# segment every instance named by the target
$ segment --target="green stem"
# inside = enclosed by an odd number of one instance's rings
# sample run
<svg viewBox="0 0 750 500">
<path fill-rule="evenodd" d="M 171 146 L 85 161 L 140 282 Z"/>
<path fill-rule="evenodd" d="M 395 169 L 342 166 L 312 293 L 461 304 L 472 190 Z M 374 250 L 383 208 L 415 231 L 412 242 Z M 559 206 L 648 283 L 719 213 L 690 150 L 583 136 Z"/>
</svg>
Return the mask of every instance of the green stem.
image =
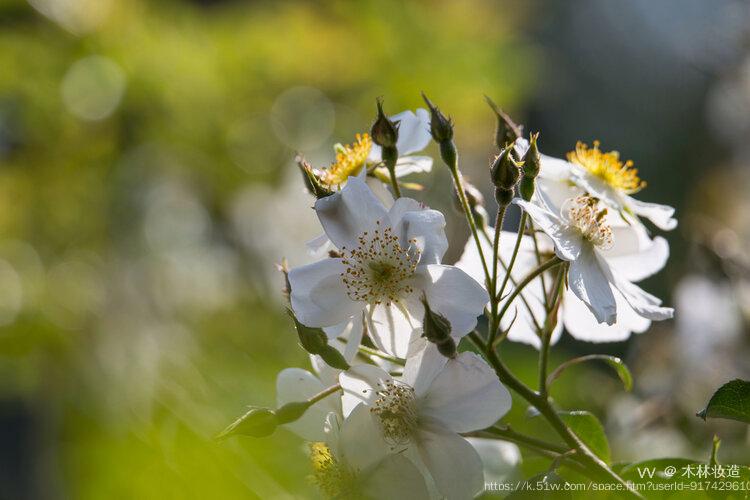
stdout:
<svg viewBox="0 0 750 500">
<path fill-rule="evenodd" d="M 547 314 L 544 327 L 542 333 L 539 361 L 539 393 L 546 398 L 548 389 L 547 376 L 549 354 L 552 332 L 556 325 L 558 308 L 562 296 L 561 291 L 564 281 L 564 277 L 567 270 L 567 262 L 559 270 L 549 303 L 552 305 L 546 310 Z"/>
<path fill-rule="evenodd" d="M 361 345 L 358 349 L 362 353 L 378 357 L 385 360 L 389 361 L 400 366 L 405 366 L 405 362 L 403 359 L 393 356 L 387 354 L 375 349 L 370 348 L 366 346 Z"/>
<path fill-rule="evenodd" d="M 451 173 L 456 191 L 465 216 L 469 224 L 480 258 L 485 276 L 486 284 L 489 291 L 492 282 L 490 274 L 481 244 L 477 228 L 476 222 L 471 211 L 465 192 L 461 173 L 458 167 L 458 162 L 456 158 L 452 165 L 447 164 Z"/>
<path fill-rule="evenodd" d="M 490 290 L 490 323 L 488 344 L 492 345 L 497 334 L 499 324 L 498 311 L 499 299 L 497 291 L 499 251 L 500 236 L 507 207 L 503 205 L 498 208 L 495 225 L 494 239 L 492 245 L 493 256 L 492 271 L 492 280 Z M 506 271 L 505 279 L 503 283 L 507 281 L 510 271 Z"/>
<path fill-rule="evenodd" d="M 517 296 L 522 292 L 524 288 L 538 276 L 542 274 L 547 270 L 564 262 L 559 257 L 555 256 L 530 272 L 514 289 L 506 300 L 498 315 L 498 321 L 502 319 L 502 318 L 509 308 L 516 296 Z"/>
<path fill-rule="evenodd" d="M 526 221 L 528 216 L 527 216 L 526 212 L 523 212 L 520 222 L 517 237 L 511 259 L 508 265 L 508 269 L 504 280 L 499 291 L 496 291 L 497 300 L 500 300 L 511 275 L 511 272 L 515 262 L 525 230 Z"/>
<path fill-rule="evenodd" d="M 390 149 L 392 148 L 383 148 L 383 158 L 385 165 L 389 171 L 391 184 L 394 194 L 395 198 L 400 198 L 402 196 L 399 184 L 396 175 L 395 168 L 398 157 L 397 149 L 393 148 L 392 147 L 393 151 L 386 154 L 386 150 Z"/>
<path fill-rule="evenodd" d="M 342 389 L 340 384 L 336 384 L 329 387 L 317 394 L 308 399 L 307 402 L 311 405 Z"/>
</svg>

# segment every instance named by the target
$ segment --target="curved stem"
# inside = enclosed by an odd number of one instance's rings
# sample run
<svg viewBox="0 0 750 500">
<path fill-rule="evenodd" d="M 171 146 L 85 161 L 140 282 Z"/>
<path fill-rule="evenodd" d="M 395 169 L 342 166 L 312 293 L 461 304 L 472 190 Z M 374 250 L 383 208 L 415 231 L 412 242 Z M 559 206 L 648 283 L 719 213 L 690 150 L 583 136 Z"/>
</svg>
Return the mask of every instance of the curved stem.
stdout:
<svg viewBox="0 0 750 500">
<path fill-rule="evenodd" d="M 564 262 L 559 257 L 555 256 L 530 272 L 514 289 L 506 300 L 498 315 L 498 321 L 502 318 L 518 294 L 520 294 L 523 289 L 538 276 L 542 274 L 547 270 Z"/>
<path fill-rule="evenodd" d="M 547 314 L 544 327 L 542 331 L 541 346 L 539 360 L 539 393 L 546 398 L 547 394 L 547 375 L 549 354 L 552 332 L 556 326 L 557 318 L 557 314 L 562 296 L 561 292 L 568 264 L 566 263 L 560 267 L 551 295 L 549 302 L 551 304 L 547 310 Z"/>
<path fill-rule="evenodd" d="M 497 300 L 500 300 L 504 291 L 511 274 L 511 272 L 515 262 L 525 230 L 526 222 L 528 217 L 525 211 L 524 211 L 521 218 L 516 241 L 512 255 L 507 270 L 506 275 L 499 291 L 496 291 Z"/>
<path fill-rule="evenodd" d="M 324 389 L 324 390 L 308 399 L 307 402 L 311 405 L 338 391 L 342 389 L 340 384 L 336 384 Z"/>
<path fill-rule="evenodd" d="M 390 174 L 390 179 L 392 188 L 394 192 L 394 197 L 399 198 L 402 196 L 399 184 L 396 175 L 395 171 L 395 167 L 398 157 L 398 153 L 392 154 L 386 154 L 386 150 L 387 148 L 383 148 L 384 163 L 388 170 Z"/>
<path fill-rule="evenodd" d="M 493 256 L 492 269 L 492 280 L 490 290 L 490 323 L 488 344 L 492 345 L 497 334 L 499 323 L 499 319 L 497 314 L 499 302 L 499 295 L 497 291 L 499 251 L 500 236 L 507 206 L 499 206 L 495 223 L 494 239 L 492 245 Z M 507 282 L 509 272 L 507 270 L 503 284 Z"/>
</svg>

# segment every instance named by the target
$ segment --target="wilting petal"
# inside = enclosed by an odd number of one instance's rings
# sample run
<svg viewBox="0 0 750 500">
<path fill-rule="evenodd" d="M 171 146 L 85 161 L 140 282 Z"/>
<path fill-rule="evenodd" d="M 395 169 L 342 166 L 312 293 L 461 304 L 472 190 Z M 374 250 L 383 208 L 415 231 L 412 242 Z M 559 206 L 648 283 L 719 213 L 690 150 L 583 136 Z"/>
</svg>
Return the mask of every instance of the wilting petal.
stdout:
<svg viewBox="0 0 750 500">
<path fill-rule="evenodd" d="M 420 264 L 431 264 L 440 262 L 448 247 L 448 243 L 444 228 L 446 224 L 443 214 L 435 210 L 428 209 L 415 200 L 407 198 L 399 198 L 390 209 L 389 216 L 394 233 L 399 238 L 400 244 L 404 249 L 414 245 L 421 251 Z"/>
<path fill-rule="evenodd" d="M 340 277 L 345 271 L 345 267 L 339 258 L 329 258 L 315 263 L 291 269 L 288 276 L 291 289 L 290 299 L 293 312 L 297 318 L 302 324 L 312 327 L 320 327 L 338 325 L 363 309 L 363 304 L 351 300 L 347 294 L 346 288 Z"/>
<path fill-rule="evenodd" d="M 384 221 L 387 215 L 387 211 L 383 204 L 374 194 L 364 181 L 357 177 L 350 177 L 342 190 L 330 196 L 317 200 L 315 204 L 315 210 L 327 236 L 340 249 L 346 248 L 351 249 L 357 246 L 357 239 L 363 232 L 372 230 L 376 225 L 377 221 Z"/>
<path fill-rule="evenodd" d="M 510 409 L 512 401 L 509 391 L 501 384 L 492 368 L 476 354 L 471 352 L 463 352 L 454 359 L 449 360 L 434 380 L 419 402 L 419 412 L 440 422 L 453 432 L 469 432 L 489 427 L 499 420 Z"/>
<path fill-rule="evenodd" d="M 677 225 L 677 220 L 673 217 L 675 210 L 674 208 L 666 205 L 657 204 L 653 203 L 643 202 L 631 197 L 627 197 L 626 202 L 628 206 L 636 215 L 649 219 L 660 229 L 668 231 L 674 229 Z"/>
<path fill-rule="evenodd" d="M 356 471 L 363 471 L 367 468 L 376 464 L 389 454 L 389 449 L 377 424 L 374 420 L 375 416 L 370 412 L 370 407 L 365 404 L 359 403 L 344 420 L 340 428 L 340 435 L 339 448 L 343 456 L 343 460 Z"/>
<path fill-rule="evenodd" d="M 430 497 L 426 486 L 424 477 L 417 467 L 406 458 L 400 455 L 392 455 L 385 458 L 371 470 L 361 484 L 360 488 L 364 498 L 372 498 L 422 500 L 429 500 Z"/>
<path fill-rule="evenodd" d="M 409 351 L 409 347 L 415 329 L 421 327 L 421 318 L 415 318 L 406 308 L 395 303 L 381 304 L 367 307 L 366 314 L 368 333 L 371 339 L 379 349 L 387 353 L 404 359 Z"/>
<path fill-rule="evenodd" d="M 343 395 L 341 399 L 343 413 L 346 418 L 358 404 L 363 403 L 371 406 L 377 398 L 377 391 L 393 378 L 386 372 L 377 366 L 363 364 L 354 366 L 339 375 L 339 381 L 343 391 Z"/>
<path fill-rule="evenodd" d="M 483 477 L 482 463 L 478 453 L 468 441 L 459 435 L 436 424 L 422 426 L 417 439 L 417 446 L 421 457 L 441 493 L 450 500 L 469 500 L 483 488 Z"/>
<path fill-rule="evenodd" d="M 617 317 L 616 301 L 606 274 L 602 268 L 607 265 L 597 257 L 596 252 L 591 245 L 584 245 L 578 259 L 571 263 L 568 274 L 570 289 L 588 306 L 599 322 L 605 322 L 610 325 L 616 321 Z M 610 272 L 607 267 L 606 272 Z"/>
<path fill-rule="evenodd" d="M 630 336 L 631 332 L 640 333 L 646 330 L 651 322 L 635 313 L 619 292 L 615 293 L 617 308 L 617 322 L 612 325 L 598 322 L 588 307 L 570 291 L 566 291 L 563 298 L 562 313 L 566 330 L 577 340 L 592 342 L 617 342 L 625 340 Z"/>
<path fill-rule="evenodd" d="M 522 207 L 532 219 L 536 225 L 552 239 L 555 245 L 555 252 L 561 259 L 572 261 L 576 259 L 581 251 L 581 237 L 569 228 L 560 218 L 544 208 L 517 198 L 512 201 Z"/>
<path fill-rule="evenodd" d="M 426 173 L 431 171 L 433 163 L 433 158 L 426 156 L 405 156 L 399 158 L 396 164 L 395 170 L 397 178 L 398 178 L 417 173 Z"/>
<path fill-rule="evenodd" d="M 290 402 L 304 401 L 326 389 L 319 379 L 309 372 L 298 368 L 288 368 L 281 371 L 277 378 L 277 401 L 278 407 Z M 339 394 L 332 394 L 311 406 L 299 420 L 284 425 L 307 441 L 321 441 L 325 440 L 324 427 L 325 419 L 329 412 L 341 413 Z"/>
<path fill-rule="evenodd" d="M 481 315 L 489 297 L 485 289 L 465 272 L 453 266 L 439 265 L 435 265 L 419 266 L 416 271 L 422 279 L 418 281 L 425 293 L 429 304 L 432 309 L 447 319 L 451 326 L 451 334 L 455 336 L 462 336 L 473 330 L 477 323 L 477 317 Z"/>
</svg>

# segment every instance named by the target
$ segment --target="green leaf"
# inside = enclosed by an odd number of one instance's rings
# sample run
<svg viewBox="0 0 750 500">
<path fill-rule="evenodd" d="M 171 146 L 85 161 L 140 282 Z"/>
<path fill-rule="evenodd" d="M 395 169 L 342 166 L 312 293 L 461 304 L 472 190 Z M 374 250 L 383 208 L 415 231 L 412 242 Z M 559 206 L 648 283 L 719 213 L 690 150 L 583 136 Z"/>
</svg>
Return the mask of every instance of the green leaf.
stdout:
<svg viewBox="0 0 750 500">
<path fill-rule="evenodd" d="M 720 387 L 712 396 L 705 409 L 695 415 L 705 420 L 708 418 L 718 418 L 729 419 L 747 423 L 750 423 L 750 382 L 738 379 L 736 379 Z"/>
<path fill-rule="evenodd" d="M 600 458 L 608 464 L 611 459 L 611 454 L 608 441 L 602 425 L 596 416 L 589 412 L 585 411 L 572 411 L 570 412 L 558 412 L 561 418 L 580 439 Z"/>
<path fill-rule="evenodd" d="M 593 360 L 600 360 L 605 362 L 614 369 L 623 383 L 626 391 L 632 391 L 633 379 L 630 371 L 623 361 L 619 358 L 614 356 L 597 354 L 593 354 L 572 359 L 562 364 L 556 368 L 548 378 L 547 384 L 549 385 L 561 375 L 565 369 L 576 364 Z"/>
</svg>

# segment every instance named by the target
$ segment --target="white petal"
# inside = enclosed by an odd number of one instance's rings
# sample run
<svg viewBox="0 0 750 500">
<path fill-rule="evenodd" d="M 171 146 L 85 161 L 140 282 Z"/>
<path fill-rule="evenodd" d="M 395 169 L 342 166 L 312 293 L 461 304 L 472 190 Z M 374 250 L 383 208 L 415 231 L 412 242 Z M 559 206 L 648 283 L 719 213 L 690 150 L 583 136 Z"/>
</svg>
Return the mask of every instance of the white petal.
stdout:
<svg viewBox="0 0 750 500">
<path fill-rule="evenodd" d="M 601 253 L 615 273 L 630 281 L 639 281 L 648 277 L 660 271 L 665 266 L 669 256 L 669 246 L 666 240 L 661 237 L 657 237 L 652 240 L 650 240 L 639 249 L 631 253 L 621 253 L 618 255 L 611 255 L 606 251 Z M 621 232 L 613 228 L 613 237 L 616 248 L 618 245 L 618 237 Z"/>
<path fill-rule="evenodd" d="M 675 208 L 665 205 L 643 202 L 631 197 L 627 197 L 626 202 L 633 213 L 646 218 L 650 220 L 660 229 L 668 231 L 674 229 L 677 225 L 677 221 L 673 216 Z"/>
<path fill-rule="evenodd" d="M 390 117 L 390 120 L 399 122 L 398 138 L 396 146 L 400 156 L 405 156 L 423 150 L 429 143 L 431 139 L 429 119 L 429 113 L 424 108 L 418 108 L 415 113 L 409 110 Z"/>
<path fill-rule="evenodd" d="M 624 195 L 612 187 L 597 176 L 592 174 L 583 168 L 577 165 L 573 165 L 572 174 L 572 179 L 576 184 L 580 186 L 592 196 L 598 198 L 618 212 L 622 211 L 624 207 Z"/>
<path fill-rule="evenodd" d="M 417 173 L 426 173 L 431 171 L 433 163 L 433 158 L 426 156 L 405 156 L 399 158 L 396 164 L 395 170 L 397 178 L 398 178 Z"/>
<path fill-rule="evenodd" d="M 349 364 L 353 360 L 357 353 L 362 339 L 364 327 L 363 318 L 362 314 L 357 314 L 348 320 L 340 324 L 330 327 L 322 328 L 329 338 L 329 342 L 341 352 Z M 346 342 L 334 342 L 334 339 L 342 339 Z"/>
<path fill-rule="evenodd" d="M 392 377 L 381 368 L 371 365 L 362 364 L 351 367 L 350 369 L 340 374 L 339 379 L 343 392 L 342 400 L 341 398 L 343 414 L 346 418 L 352 412 L 355 407 L 361 403 L 371 406 L 377 398 L 377 391 L 384 386 L 386 382 L 392 380 Z"/>
<path fill-rule="evenodd" d="M 566 291 L 563 298 L 562 310 L 565 327 L 570 334 L 578 340 L 597 343 L 604 342 L 618 342 L 626 340 L 632 332 L 639 333 L 644 331 L 650 326 L 650 321 L 636 314 L 619 292 L 615 293 L 617 308 L 617 322 L 612 325 L 598 322 L 587 306 L 570 291 Z"/>
<path fill-rule="evenodd" d="M 425 415 L 439 421 L 454 432 L 469 432 L 489 427 L 499 420 L 510 409 L 512 401 L 510 393 L 499 381 L 493 369 L 475 353 L 463 352 L 454 359 L 449 360 L 434 380 L 427 392 L 419 402 L 419 415 Z"/>
<path fill-rule="evenodd" d="M 356 471 L 362 471 L 369 467 L 375 465 L 389 454 L 389 448 L 382 435 L 374 416 L 367 405 L 360 403 L 351 412 L 341 424 L 339 448 L 343 456 L 341 458 Z"/>
<path fill-rule="evenodd" d="M 478 453 L 470 443 L 457 434 L 438 425 L 430 425 L 422 428 L 419 433 L 417 445 L 422 459 L 441 493 L 449 500 L 469 500 L 483 488 L 484 478 L 481 460 Z"/>
<path fill-rule="evenodd" d="M 326 389 L 319 379 L 309 372 L 298 368 L 288 368 L 281 371 L 277 378 L 277 401 L 278 407 L 290 402 L 304 401 Z M 325 419 L 329 412 L 341 413 L 339 395 L 333 394 L 311 406 L 299 420 L 285 425 L 291 430 L 306 440 L 311 441 L 321 441 L 325 439 L 324 427 Z"/>
<path fill-rule="evenodd" d="M 367 176 L 366 181 L 367 186 L 371 189 L 373 193 L 380 201 L 385 207 L 391 207 L 394 203 L 395 200 L 392 194 L 388 190 L 382 181 L 375 177 Z"/>
<path fill-rule="evenodd" d="M 406 458 L 400 455 L 392 455 L 385 458 L 370 471 L 367 478 L 363 482 L 360 488 L 364 498 L 371 498 L 421 500 L 429 500 L 430 497 L 426 486 L 424 477 L 417 467 Z"/>
<path fill-rule="evenodd" d="M 345 321 L 363 308 L 363 304 L 352 300 L 348 297 L 345 285 L 340 278 L 345 269 L 340 259 L 329 258 L 312 264 L 291 269 L 288 276 L 291 289 L 290 299 L 293 312 L 297 318 L 302 324 L 313 327 L 333 326 Z"/>
<path fill-rule="evenodd" d="M 366 312 L 366 317 L 368 333 L 371 339 L 379 349 L 389 354 L 402 358 L 407 356 L 415 329 L 421 328 L 421 317 L 414 317 L 411 313 L 415 311 L 400 307 L 395 303 L 387 304 L 383 303 L 375 306 L 369 306 Z"/>
<path fill-rule="evenodd" d="M 576 259 L 581 250 L 581 237 L 567 226 L 560 218 L 544 208 L 517 198 L 512 201 L 522 207 L 532 219 L 536 225 L 552 239 L 555 245 L 556 254 L 562 259 L 572 261 Z"/>
<path fill-rule="evenodd" d="M 446 364 L 449 359 L 439 353 L 434 344 L 428 343 L 422 350 L 407 359 L 401 379 L 404 383 L 412 387 L 415 391 L 416 396 L 420 397 L 428 391 L 434 380 Z"/>
<path fill-rule="evenodd" d="M 653 320 L 662 320 L 672 318 L 674 311 L 672 308 L 662 307 L 660 299 L 646 292 L 636 285 L 630 282 L 610 271 L 609 278 L 613 281 L 613 285 L 620 291 L 625 299 L 630 305 L 640 316 Z"/>
<path fill-rule="evenodd" d="M 385 220 L 387 212 L 383 204 L 374 194 L 364 181 L 357 177 L 350 177 L 342 190 L 330 196 L 316 200 L 315 209 L 319 219 L 328 237 L 340 249 L 345 248 L 353 248 L 357 246 L 357 238 L 365 231 L 371 230 L 376 226 L 376 222 Z"/>
<path fill-rule="evenodd" d="M 431 264 L 440 262 L 448 247 L 448 242 L 445 233 L 445 218 L 439 211 L 428 209 L 415 200 L 407 198 L 399 198 L 390 209 L 389 217 L 395 235 L 399 237 L 400 244 L 404 248 L 414 245 L 421 251 L 420 264 Z"/>
<path fill-rule="evenodd" d="M 476 449 L 480 456 L 484 467 L 485 482 L 505 482 L 513 478 L 516 474 L 522 460 L 521 452 L 516 444 L 494 439 L 472 438 L 467 438 L 467 441 Z"/>
<path fill-rule="evenodd" d="M 571 263 L 568 274 L 570 289 L 588 306 L 599 322 L 605 322 L 611 325 L 616 321 L 617 317 L 616 301 L 606 274 L 609 270 L 605 262 L 599 259 L 591 245 L 584 245 L 578 259 Z"/>
<path fill-rule="evenodd" d="M 314 238 L 306 243 L 309 253 L 314 256 L 322 257 L 325 252 L 332 248 L 331 241 L 325 233 Z"/>
<path fill-rule="evenodd" d="M 418 267 L 417 272 L 423 279 L 419 280 L 420 287 L 425 293 L 430 307 L 448 320 L 451 326 L 451 335 L 456 336 L 463 336 L 473 330 L 477 323 L 477 317 L 483 313 L 484 306 L 489 300 L 488 294 L 480 284 L 463 271 L 453 266 L 432 264 Z"/>
</svg>

